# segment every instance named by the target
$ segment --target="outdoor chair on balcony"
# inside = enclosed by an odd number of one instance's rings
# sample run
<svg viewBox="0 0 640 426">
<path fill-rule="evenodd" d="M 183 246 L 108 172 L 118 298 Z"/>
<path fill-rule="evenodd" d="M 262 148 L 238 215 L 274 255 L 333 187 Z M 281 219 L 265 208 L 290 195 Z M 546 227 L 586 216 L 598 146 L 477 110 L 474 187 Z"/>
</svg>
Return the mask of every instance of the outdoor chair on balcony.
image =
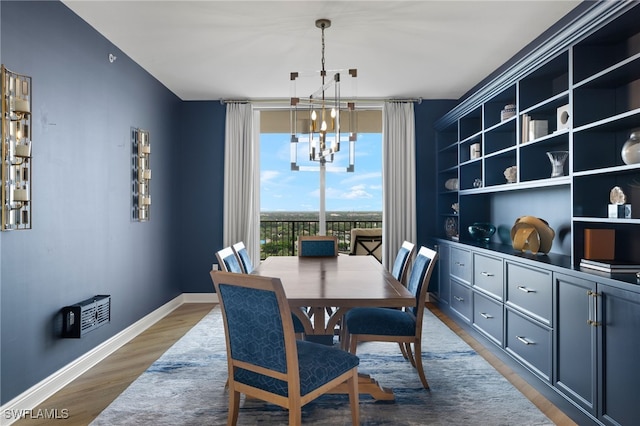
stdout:
<svg viewBox="0 0 640 426">
<path fill-rule="evenodd" d="M 350 255 L 372 255 L 382 264 L 382 228 L 353 228 L 351 231 L 351 244 Z"/>
<path fill-rule="evenodd" d="M 348 390 L 353 425 L 359 425 L 358 357 L 340 349 L 315 343 L 296 340 L 294 336 L 292 317 L 280 279 L 244 274 L 236 274 L 211 270 L 211 276 L 220 301 L 224 325 L 227 351 L 229 382 L 229 412 L 228 425 L 236 425 L 238 420 L 241 394 L 267 401 L 289 410 L 289 425 L 301 425 L 301 406 L 342 385 Z"/>
<path fill-rule="evenodd" d="M 401 309 L 367 307 L 350 309 L 344 316 L 343 327 L 346 327 L 343 335 L 347 337 L 343 345 L 348 345 L 349 350 L 352 354 L 356 353 L 358 341 L 373 341 L 396 342 L 404 346 L 403 355 L 406 351 L 410 362 L 417 370 L 421 381 L 425 389 L 429 388 L 425 375 L 422 362 L 421 346 L 422 327 L 426 298 L 427 288 L 438 257 L 437 252 L 421 246 L 414 262 L 408 281 L 408 288 L 416 297 L 416 307 L 408 307 Z M 415 346 L 412 353 L 411 342 Z"/>
<path fill-rule="evenodd" d="M 299 236 L 297 244 L 298 248 L 298 256 L 303 257 L 334 257 L 338 255 L 338 239 L 334 236 Z"/>
</svg>

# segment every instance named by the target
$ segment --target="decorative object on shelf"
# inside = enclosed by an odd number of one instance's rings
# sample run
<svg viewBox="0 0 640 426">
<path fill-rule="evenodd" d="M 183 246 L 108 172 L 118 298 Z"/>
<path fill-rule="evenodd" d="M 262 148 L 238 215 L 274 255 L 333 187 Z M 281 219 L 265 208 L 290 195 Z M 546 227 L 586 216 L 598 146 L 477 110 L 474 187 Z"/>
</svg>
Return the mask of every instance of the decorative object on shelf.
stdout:
<svg viewBox="0 0 640 426">
<path fill-rule="evenodd" d="M 631 204 L 626 204 L 627 199 L 626 195 L 622 189 L 618 186 L 614 186 L 610 192 L 610 203 L 608 206 L 608 218 L 618 218 L 631 219 Z"/>
<path fill-rule="evenodd" d="M 545 220 L 532 216 L 520 216 L 515 222 L 510 232 L 513 248 L 523 252 L 530 251 L 534 254 L 541 253 L 548 253 L 551 249 L 555 235 L 555 231 L 551 228 Z"/>
<path fill-rule="evenodd" d="M 448 217 L 445 221 L 445 232 L 446 236 L 452 239 L 457 238 L 458 236 L 458 223 L 457 218 L 452 217 Z"/>
<path fill-rule="evenodd" d="M 564 176 L 564 166 L 569 154 L 569 151 L 550 151 L 546 153 L 550 161 L 552 168 L 552 172 L 550 177 L 557 177 Z"/>
<path fill-rule="evenodd" d="M 447 190 L 454 191 L 459 189 L 459 182 L 457 178 L 452 178 L 445 181 L 445 187 Z"/>
<path fill-rule="evenodd" d="M 640 130 L 634 130 L 630 135 L 628 140 L 624 144 L 622 148 L 621 155 L 623 162 L 628 165 L 640 163 Z"/>
<path fill-rule="evenodd" d="M 611 273 L 638 273 L 640 270 L 640 264 L 625 261 L 588 259 L 582 259 L 579 267 L 602 272 Z"/>
<path fill-rule="evenodd" d="M 495 234 L 496 230 L 495 226 L 490 223 L 484 223 L 476 222 L 468 227 L 468 231 L 471 237 L 476 241 L 481 242 L 488 243 L 493 235 Z"/>
<path fill-rule="evenodd" d="M 565 129 L 569 129 L 571 125 L 571 119 L 569 111 L 569 104 L 557 107 L 557 117 L 556 124 L 557 122 L 557 127 L 556 131 L 564 130 Z"/>
<path fill-rule="evenodd" d="M 151 151 L 150 144 L 149 131 L 136 128 L 131 128 L 132 155 L 132 220 L 141 222 L 150 220 L 150 208 L 151 204 L 150 183 L 151 179 L 150 156 Z"/>
<path fill-rule="evenodd" d="M 501 111 L 501 121 L 504 121 L 516 115 L 516 105 L 514 104 L 507 104 Z"/>
<path fill-rule="evenodd" d="M 459 214 L 459 204 L 460 203 L 456 202 L 452 204 L 451 207 L 454 211 L 455 214 Z"/>
<path fill-rule="evenodd" d="M 326 82 L 327 74 L 325 67 L 325 29 L 331 27 L 331 21 L 327 19 L 319 19 L 315 21 L 315 26 L 321 30 L 321 69 L 319 73 L 321 78 L 321 85 L 312 93 L 299 98 L 296 92 L 296 80 L 304 75 L 298 72 L 290 72 L 291 89 L 290 108 L 291 138 L 290 142 L 291 170 L 319 170 L 314 166 L 302 166 L 298 165 L 297 147 L 299 142 L 308 142 L 308 159 L 312 162 L 318 162 L 321 171 L 328 163 L 333 163 L 335 154 L 340 151 L 340 142 L 348 142 L 348 165 L 344 171 L 353 173 L 355 160 L 355 143 L 357 139 L 357 117 L 355 109 L 355 93 L 352 99 L 346 100 L 341 97 L 341 72 L 335 72 Z M 355 90 L 357 74 L 357 69 L 348 69 L 348 74 Z M 312 76 L 318 77 L 315 71 Z"/>
<path fill-rule="evenodd" d="M 506 168 L 503 174 L 504 174 L 505 178 L 507 181 L 507 183 L 515 183 L 517 179 L 517 166 L 513 166 Z"/>
<path fill-rule="evenodd" d="M 481 144 L 479 143 L 475 143 L 471 145 L 470 146 L 470 159 L 476 159 L 481 157 Z"/>
<path fill-rule="evenodd" d="M 529 124 L 531 120 L 530 116 L 526 114 L 523 114 L 521 118 L 521 126 L 522 130 L 521 135 L 521 143 L 525 143 L 529 141 Z"/>
<path fill-rule="evenodd" d="M 584 229 L 584 259 L 614 260 L 615 256 L 615 229 Z"/>
<path fill-rule="evenodd" d="M 548 120 L 530 120 L 528 124 L 529 134 L 529 141 L 548 135 Z"/>
<path fill-rule="evenodd" d="M 2 64 L 1 69 L 1 88 L 2 92 L 1 121 L 2 159 L 1 174 L 2 188 L 1 193 L 2 197 L 1 230 L 23 230 L 32 228 L 31 205 L 32 156 L 31 123 L 31 92 L 32 80 L 29 76 L 18 74 L 9 70 Z"/>
<path fill-rule="evenodd" d="M 478 178 L 476 178 L 475 180 L 474 178 L 473 187 L 476 188 L 481 188 L 483 185 L 482 179 Z"/>
</svg>

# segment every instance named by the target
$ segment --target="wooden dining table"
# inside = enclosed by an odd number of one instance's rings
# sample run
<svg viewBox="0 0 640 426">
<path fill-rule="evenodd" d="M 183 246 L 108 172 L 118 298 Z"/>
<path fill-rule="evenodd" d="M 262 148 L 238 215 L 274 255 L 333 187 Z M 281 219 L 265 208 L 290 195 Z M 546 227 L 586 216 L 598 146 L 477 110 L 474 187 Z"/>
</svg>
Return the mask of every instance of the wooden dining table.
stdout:
<svg viewBox="0 0 640 426">
<path fill-rule="evenodd" d="M 306 335 L 309 340 L 323 339 L 332 342 L 335 328 L 342 317 L 348 310 L 357 307 L 394 307 L 415 306 L 416 300 L 414 295 L 410 292 L 397 280 L 372 256 L 358 256 L 341 255 L 334 257 L 316 257 L 276 256 L 267 258 L 252 273 L 257 275 L 280 278 L 293 314 L 299 318 L 304 326 Z M 368 375 L 360 374 L 360 393 L 368 393 L 378 400 L 394 400 L 393 390 L 383 387 Z"/>
</svg>

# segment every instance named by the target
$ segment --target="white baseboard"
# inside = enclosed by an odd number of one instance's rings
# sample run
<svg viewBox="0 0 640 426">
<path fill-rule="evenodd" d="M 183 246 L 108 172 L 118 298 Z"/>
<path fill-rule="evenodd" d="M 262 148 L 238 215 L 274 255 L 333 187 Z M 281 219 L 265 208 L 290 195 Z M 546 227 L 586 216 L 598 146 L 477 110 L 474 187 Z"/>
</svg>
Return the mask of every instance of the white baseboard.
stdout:
<svg viewBox="0 0 640 426">
<path fill-rule="evenodd" d="M 101 361 L 180 306 L 186 303 L 218 303 L 217 293 L 183 293 L 147 315 L 70 363 L 0 407 L 0 417 L 2 425 L 10 425 L 20 419 L 22 415 L 29 415 L 30 411 Z"/>
</svg>

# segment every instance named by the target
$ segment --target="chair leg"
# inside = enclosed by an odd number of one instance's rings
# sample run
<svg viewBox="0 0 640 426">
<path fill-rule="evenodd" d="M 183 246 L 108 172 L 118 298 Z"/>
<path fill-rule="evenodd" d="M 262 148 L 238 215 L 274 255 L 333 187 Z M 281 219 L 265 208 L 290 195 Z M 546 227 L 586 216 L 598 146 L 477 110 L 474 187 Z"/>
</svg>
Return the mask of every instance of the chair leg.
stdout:
<svg viewBox="0 0 640 426">
<path fill-rule="evenodd" d="M 406 342 L 404 343 L 403 343 L 408 356 L 408 359 L 411 364 L 414 368 L 416 367 L 416 363 L 414 354 L 411 348 L 411 344 Z"/>
<path fill-rule="evenodd" d="M 230 388 L 229 397 L 229 408 L 228 419 L 227 426 L 236 426 L 238 418 L 240 399 L 240 393 Z"/>
<path fill-rule="evenodd" d="M 352 377 L 348 380 L 349 398 L 352 420 L 352 425 L 356 426 L 360 425 L 359 410 L 359 400 L 358 381 L 359 381 L 357 369 L 354 367 Z"/>
<path fill-rule="evenodd" d="M 349 351 L 350 353 L 355 355 L 356 354 L 357 346 L 357 335 L 350 335 L 349 340 Z"/>
<path fill-rule="evenodd" d="M 430 389 L 424 372 L 422 360 L 421 349 L 421 343 L 422 342 L 418 341 L 414 343 L 414 347 L 416 367 L 421 381 L 425 389 Z"/>
<path fill-rule="evenodd" d="M 407 353 L 403 342 L 398 342 L 399 347 L 404 358 L 408 360 L 408 355 Z"/>
</svg>

